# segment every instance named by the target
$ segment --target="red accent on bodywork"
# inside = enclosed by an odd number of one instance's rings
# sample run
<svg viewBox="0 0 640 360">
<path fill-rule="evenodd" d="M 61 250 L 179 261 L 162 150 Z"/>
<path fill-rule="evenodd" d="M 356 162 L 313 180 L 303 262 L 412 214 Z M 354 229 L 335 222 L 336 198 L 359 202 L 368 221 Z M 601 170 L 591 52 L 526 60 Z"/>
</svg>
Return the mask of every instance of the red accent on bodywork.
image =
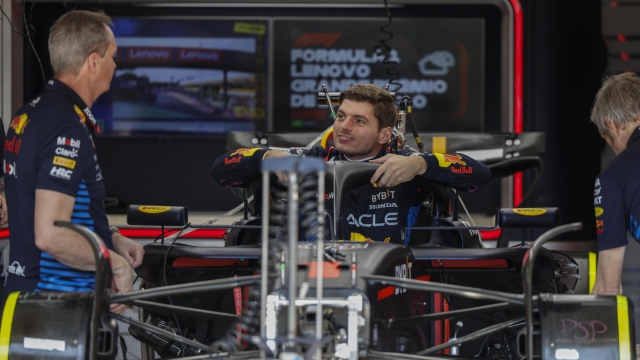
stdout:
<svg viewBox="0 0 640 360">
<path fill-rule="evenodd" d="M 482 240 L 495 240 L 499 239 L 501 235 L 502 229 L 497 229 L 495 230 L 479 230 L 480 233 L 482 237 Z"/>
<path fill-rule="evenodd" d="M 377 300 L 379 301 L 384 299 L 394 294 L 395 290 L 396 289 L 392 286 L 388 286 L 378 291 L 377 296 Z"/>
<path fill-rule="evenodd" d="M 435 320 L 434 323 L 434 342 L 436 346 L 443 343 L 443 320 Z M 434 313 L 439 313 L 443 312 L 443 297 L 441 293 L 434 293 L 433 295 Z"/>
<path fill-rule="evenodd" d="M 323 269 L 322 267 L 323 274 L 323 278 L 339 278 L 340 272 L 339 266 L 343 262 L 323 262 Z M 308 265 L 308 278 L 317 278 L 318 274 L 317 273 L 317 262 L 313 262 L 306 264 L 301 262 L 300 265 Z"/>
<path fill-rule="evenodd" d="M 161 229 L 129 228 L 121 228 L 120 231 L 123 236 L 131 238 L 158 238 L 161 234 Z M 182 234 L 179 238 L 195 238 L 218 239 L 223 239 L 227 229 L 198 229 L 191 232 Z M 179 229 L 169 231 L 164 235 L 167 237 L 178 233 Z"/>
</svg>

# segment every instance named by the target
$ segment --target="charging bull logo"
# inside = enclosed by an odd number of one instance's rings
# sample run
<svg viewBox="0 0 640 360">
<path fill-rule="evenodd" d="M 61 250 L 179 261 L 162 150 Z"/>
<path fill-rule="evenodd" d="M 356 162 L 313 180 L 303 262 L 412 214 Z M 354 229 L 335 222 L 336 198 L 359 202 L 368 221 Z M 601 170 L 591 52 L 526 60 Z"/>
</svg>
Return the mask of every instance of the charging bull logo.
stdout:
<svg viewBox="0 0 640 360">
<path fill-rule="evenodd" d="M 237 156 L 240 155 L 249 157 L 254 155 L 256 151 L 261 150 L 261 148 L 241 148 L 243 149 L 238 149 L 238 150 L 230 154 L 229 157 Z"/>
<path fill-rule="evenodd" d="M 453 155 L 441 153 L 436 153 L 434 154 L 438 160 L 439 166 L 442 167 L 449 167 L 449 166 L 458 164 L 464 166 L 466 166 L 466 162 L 464 161 L 460 155 Z"/>
<path fill-rule="evenodd" d="M 351 232 L 349 241 L 362 242 L 376 242 L 370 238 L 367 237 L 362 234 L 355 232 Z"/>
<path fill-rule="evenodd" d="M 22 114 L 22 115 L 15 117 L 11 122 L 9 126 L 14 130 L 17 135 L 24 133 L 24 131 L 29 121 L 27 114 Z"/>
<path fill-rule="evenodd" d="M 74 109 L 78 115 L 80 119 L 80 122 L 84 124 L 86 121 L 86 117 L 83 111 L 76 105 L 74 105 Z"/>
<path fill-rule="evenodd" d="M 604 221 L 602 220 L 596 220 L 596 225 L 597 233 L 600 234 L 604 232 Z"/>
</svg>

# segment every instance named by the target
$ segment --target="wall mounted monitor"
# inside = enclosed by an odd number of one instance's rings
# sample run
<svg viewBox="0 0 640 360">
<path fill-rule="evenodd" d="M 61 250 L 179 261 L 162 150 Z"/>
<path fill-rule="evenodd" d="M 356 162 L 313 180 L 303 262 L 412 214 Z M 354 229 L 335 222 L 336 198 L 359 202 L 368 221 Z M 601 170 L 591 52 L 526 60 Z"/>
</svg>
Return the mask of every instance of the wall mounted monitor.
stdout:
<svg viewBox="0 0 640 360">
<path fill-rule="evenodd" d="M 200 136 L 225 135 L 230 131 L 248 131 L 265 129 L 266 120 L 266 70 L 268 26 L 265 21 L 252 20 L 133 18 L 115 17 L 113 30 L 118 48 L 115 58 L 117 66 L 109 91 L 99 98 L 92 110 L 101 123 L 104 136 Z"/>
<path fill-rule="evenodd" d="M 326 106 L 317 107 L 317 92 L 322 90 L 322 84 L 326 84 L 329 91 L 339 92 L 354 84 L 371 83 L 384 87 L 394 76 L 399 78 L 389 88 L 398 95 L 410 95 L 413 105 L 413 117 L 420 131 L 483 131 L 485 111 L 485 20 L 481 18 L 396 18 L 385 30 L 393 34 L 392 38 L 378 30 L 385 22 L 378 19 L 335 18 L 330 20 L 308 19 L 274 20 L 274 52 L 273 71 L 274 87 L 273 130 L 278 131 L 320 131 L 330 126 L 333 120 Z M 391 50 L 385 60 L 380 40 L 384 38 Z"/>
</svg>

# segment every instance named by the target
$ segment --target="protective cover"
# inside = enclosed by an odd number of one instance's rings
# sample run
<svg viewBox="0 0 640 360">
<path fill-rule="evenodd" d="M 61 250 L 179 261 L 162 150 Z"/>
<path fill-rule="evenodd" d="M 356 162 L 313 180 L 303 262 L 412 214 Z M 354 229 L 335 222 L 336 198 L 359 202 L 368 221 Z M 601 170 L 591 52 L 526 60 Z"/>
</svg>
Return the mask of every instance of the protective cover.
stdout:
<svg viewBox="0 0 640 360">
<path fill-rule="evenodd" d="M 542 359 L 636 359 L 634 342 L 635 334 L 633 315 L 633 304 L 625 296 L 601 296 L 540 294 L 540 318 L 542 338 Z"/>
</svg>

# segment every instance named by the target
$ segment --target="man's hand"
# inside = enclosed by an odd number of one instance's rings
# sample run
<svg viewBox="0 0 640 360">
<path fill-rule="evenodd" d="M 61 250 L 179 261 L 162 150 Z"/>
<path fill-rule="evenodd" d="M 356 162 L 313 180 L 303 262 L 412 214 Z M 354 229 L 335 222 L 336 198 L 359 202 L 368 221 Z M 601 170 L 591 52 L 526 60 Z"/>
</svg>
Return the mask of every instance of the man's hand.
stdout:
<svg viewBox="0 0 640 360">
<path fill-rule="evenodd" d="M 8 210 L 6 201 L 4 197 L 0 196 L 0 225 L 4 225 L 8 223 Z"/>
<path fill-rule="evenodd" d="M 373 184 L 377 183 L 378 186 L 385 187 L 392 187 L 411 180 L 416 176 L 424 173 L 427 168 L 427 162 L 420 156 L 404 156 L 392 154 L 388 154 L 383 157 L 378 159 L 370 160 L 370 163 L 382 164 L 374 174 L 370 181 Z"/>
<path fill-rule="evenodd" d="M 622 294 L 621 276 L 622 266 L 624 258 L 625 246 L 599 251 L 598 255 L 597 274 L 595 283 L 592 291 L 592 295 L 618 295 Z"/>
<path fill-rule="evenodd" d="M 128 238 L 123 236 L 119 233 L 115 232 L 112 236 L 114 248 L 116 252 L 120 255 L 127 261 L 131 268 L 135 268 L 139 266 L 143 259 L 144 254 L 144 250 L 143 246 Z"/>
<path fill-rule="evenodd" d="M 292 154 L 288 153 L 278 150 L 269 150 L 263 155 L 263 160 L 265 159 L 282 157 L 295 156 Z M 277 177 L 283 184 L 287 184 L 288 182 L 288 177 L 286 173 L 287 172 L 275 171 L 275 173 Z"/>
<path fill-rule="evenodd" d="M 132 291 L 133 280 L 132 269 L 128 262 L 123 257 L 112 251 L 110 251 L 110 260 L 113 277 L 112 290 L 117 293 L 128 292 Z M 110 305 L 110 311 L 119 315 L 123 315 L 126 310 L 127 306 L 126 304 L 114 304 L 116 303 Z"/>
</svg>

